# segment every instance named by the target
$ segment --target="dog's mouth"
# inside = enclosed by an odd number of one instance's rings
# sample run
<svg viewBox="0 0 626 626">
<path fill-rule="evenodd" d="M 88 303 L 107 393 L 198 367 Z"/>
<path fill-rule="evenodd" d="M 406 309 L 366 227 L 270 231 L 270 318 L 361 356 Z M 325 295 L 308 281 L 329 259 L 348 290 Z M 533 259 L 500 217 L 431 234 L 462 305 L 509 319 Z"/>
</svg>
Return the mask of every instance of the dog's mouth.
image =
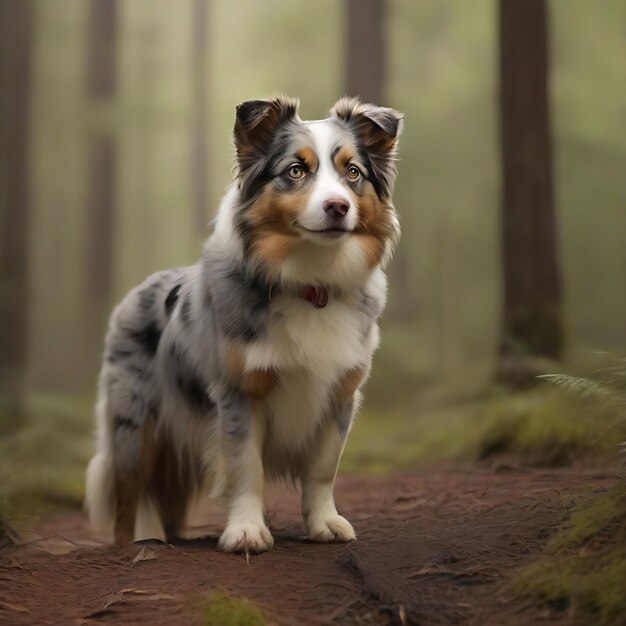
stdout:
<svg viewBox="0 0 626 626">
<path fill-rule="evenodd" d="M 324 237 L 334 238 L 338 238 L 344 235 L 350 234 L 354 231 L 346 228 L 336 227 L 332 227 L 320 229 L 318 230 L 314 229 L 310 229 L 298 224 L 298 228 L 312 234 L 316 235 L 320 235 Z"/>
</svg>

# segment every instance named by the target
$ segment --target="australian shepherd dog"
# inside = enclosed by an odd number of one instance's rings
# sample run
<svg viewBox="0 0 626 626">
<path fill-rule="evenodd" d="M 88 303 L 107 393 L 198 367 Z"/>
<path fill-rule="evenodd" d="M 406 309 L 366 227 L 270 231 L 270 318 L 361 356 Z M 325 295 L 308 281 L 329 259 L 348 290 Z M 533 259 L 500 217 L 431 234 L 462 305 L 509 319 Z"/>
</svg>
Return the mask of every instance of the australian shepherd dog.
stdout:
<svg viewBox="0 0 626 626">
<path fill-rule="evenodd" d="M 204 491 L 222 499 L 228 518 L 218 543 L 220 550 L 262 552 L 272 547 L 273 539 L 264 517 L 264 480 L 286 478 L 301 486 L 301 508 L 309 539 L 322 542 L 355 540 L 354 528 L 337 510 L 332 493 L 337 469 L 379 338 L 378 320 L 386 300 L 385 268 L 401 232 L 391 197 L 396 176 L 395 157 L 403 116 L 397 111 L 342 97 L 322 121 L 301 121 L 296 100 L 281 96 L 270 100 L 247 101 L 237 107 L 234 134 L 236 157 L 234 182 L 224 197 L 200 261 L 192 266 L 158 272 L 130 291 L 112 315 L 106 340 L 97 407 L 98 449 L 87 470 L 86 503 L 95 527 L 112 529 L 117 544 L 155 535 L 155 522 L 163 538 L 174 538 L 184 527 L 188 503 Z"/>
</svg>

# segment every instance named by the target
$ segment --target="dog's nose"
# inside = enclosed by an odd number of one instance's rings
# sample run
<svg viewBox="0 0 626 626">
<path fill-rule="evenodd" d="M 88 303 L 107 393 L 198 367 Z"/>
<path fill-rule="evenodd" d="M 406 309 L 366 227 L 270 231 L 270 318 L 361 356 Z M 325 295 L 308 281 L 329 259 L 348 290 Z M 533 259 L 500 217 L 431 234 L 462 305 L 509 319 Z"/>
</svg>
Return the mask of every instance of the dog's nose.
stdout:
<svg viewBox="0 0 626 626">
<path fill-rule="evenodd" d="M 349 209 L 349 205 L 347 201 L 343 198 L 339 197 L 334 197 L 326 200 L 323 204 L 323 208 L 326 213 L 333 218 L 338 219 L 345 217 Z"/>
</svg>

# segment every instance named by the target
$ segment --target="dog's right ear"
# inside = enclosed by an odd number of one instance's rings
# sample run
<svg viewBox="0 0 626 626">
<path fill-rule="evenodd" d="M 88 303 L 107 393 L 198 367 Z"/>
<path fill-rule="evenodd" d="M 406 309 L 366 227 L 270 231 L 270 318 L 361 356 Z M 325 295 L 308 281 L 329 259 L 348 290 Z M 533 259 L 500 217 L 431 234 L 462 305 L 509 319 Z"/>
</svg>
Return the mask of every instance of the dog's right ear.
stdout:
<svg viewBox="0 0 626 626">
<path fill-rule="evenodd" d="M 298 118 L 299 100 L 280 95 L 270 100 L 252 100 L 239 104 L 236 108 L 236 116 L 234 130 L 234 137 L 239 175 L 245 175 L 246 171 L 261 157 L 266 156 L 270 144 L 277 129 L 282 125 Z"/>
</svg>

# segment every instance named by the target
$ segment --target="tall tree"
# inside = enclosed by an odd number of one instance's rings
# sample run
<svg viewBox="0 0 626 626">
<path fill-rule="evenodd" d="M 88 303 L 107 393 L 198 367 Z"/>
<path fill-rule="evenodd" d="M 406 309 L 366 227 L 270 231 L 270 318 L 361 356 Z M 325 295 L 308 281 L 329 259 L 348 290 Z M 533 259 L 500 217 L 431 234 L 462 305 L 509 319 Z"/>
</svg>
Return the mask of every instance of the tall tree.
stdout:
<svg viewBox="0 0 626 626">
<path fill-rule="evenodd" d="M 549 95 L 548 20 L 546 0 L 499 0 L 500 86 L 500 113 L 503 184 L 501 203 L 501 227 L 504 286 L 503 321 L 498 378 L 508 382 L 524 382 L 533 371 L 532 364 L 534 357 L 558 358 L 562 353 L 561 288 L 557 248 L 552 166 L 552 151 L 549 112 Z"/>
<path fill-rule="evenodd" d="M 29 231 L 30 213 L 28 184 L 29 156 L 29 120 L 31 97 L 31 61 L 33 45 L 33 6 L 31 0 L 0 0 L 0 399 L 13 425 L 20 423 L 23 409 L 25 371 L 27 360 L 29 265 Z"/>
<path fill-rule="evenodd" d="M 384 31 L 384 0 L 347 0 L 347 58 L 345 83 L 348 95 L 360 96 L 362 100 L 379 104 L 383 101 L 385 58 Z"/>
<path fill-rule="evenodd" d="M 114 256 L 116 181 L 116 145 L 113 115 L 113 106 L 117 88 L 117 38 L 118 0 L 89 0 L 87 16 L 87 49 L 86 94 L 92 114 L 88 140 L 88 177 L 86 234 L 85 317 L 87 321 L 86 358 L 90 366 L 96 363 L 102 341 L 102 333 L 111 303 L 114 285 Z"/>
<path fill-rule="evenodd" d="M 192 75 L 193 102 L 192 147 L 192 159 L 194 222 L 194 227 L 201 236 L 205 234 L 208 219 L 207 210 L 207 185 L 208 157 L 206 141 L 207 125 L 207 94 L 208 74 L 207 51 L 208 0 L 193 0 Z"/>
</svg>

